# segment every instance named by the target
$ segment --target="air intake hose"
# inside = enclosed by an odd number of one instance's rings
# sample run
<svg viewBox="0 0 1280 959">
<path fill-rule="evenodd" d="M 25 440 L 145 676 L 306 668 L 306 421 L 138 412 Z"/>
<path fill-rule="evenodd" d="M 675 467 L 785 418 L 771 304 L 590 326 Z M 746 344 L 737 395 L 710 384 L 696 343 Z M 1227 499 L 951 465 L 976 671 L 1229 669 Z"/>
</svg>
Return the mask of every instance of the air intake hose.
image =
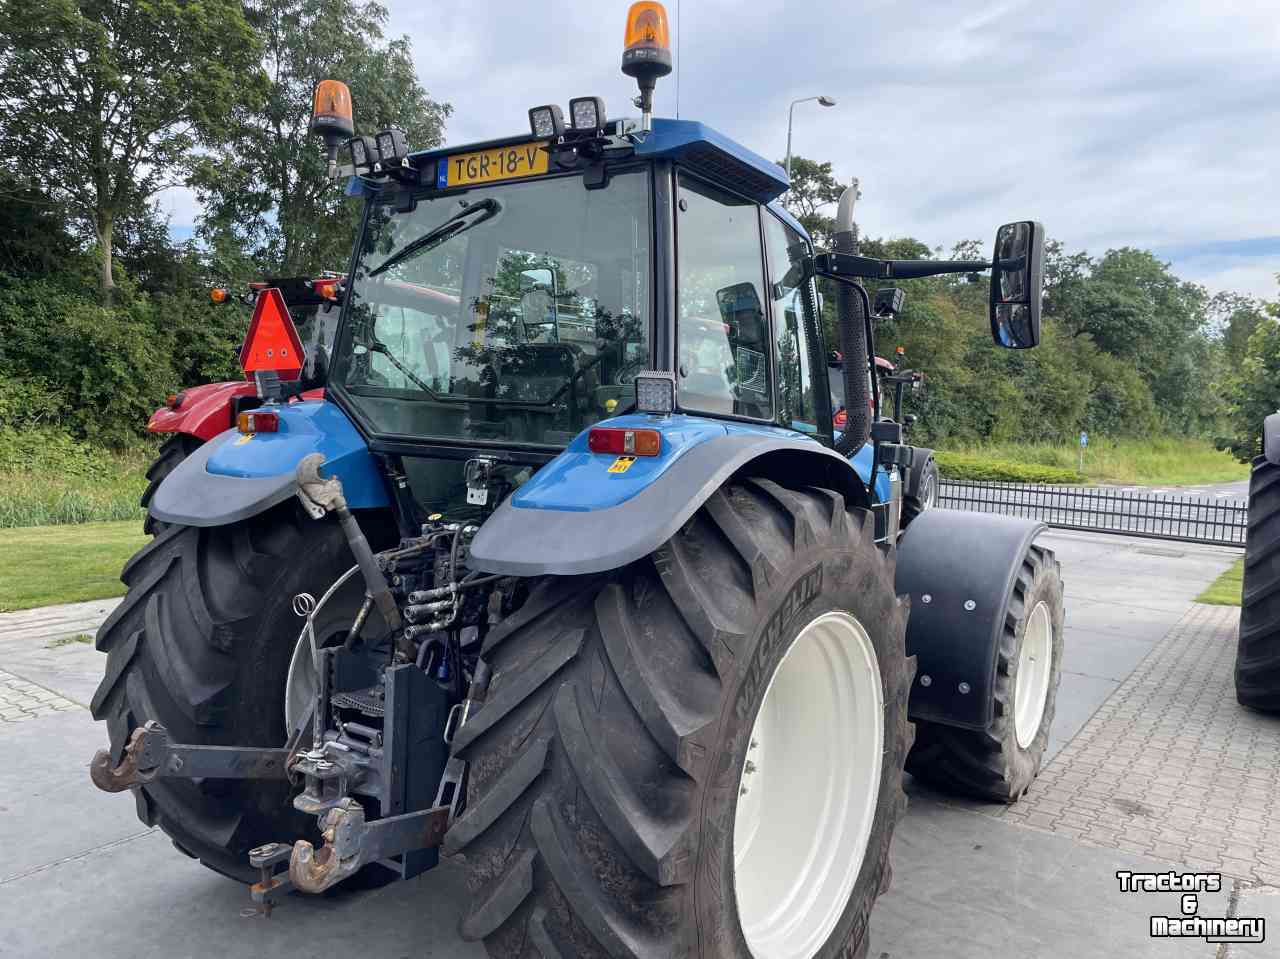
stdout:
<svg viewBox="0 0 1280 959">
<path fill-rule="evenodd" d="M 847 424 L 834 448 L 845 456 L 861 448 L 868 439 L 870 431 L 869 359 L 868 355 L 866 301 L 863 292 L 844 282 L 838 282 L 836 293 L 837 317 L 840 333 Z M 834 238 L 835 253 L 857 254 L 858 246 L 853 211 L 858 192 L 857 185 L 845 188 L 839 201 Z"/>
</svg>

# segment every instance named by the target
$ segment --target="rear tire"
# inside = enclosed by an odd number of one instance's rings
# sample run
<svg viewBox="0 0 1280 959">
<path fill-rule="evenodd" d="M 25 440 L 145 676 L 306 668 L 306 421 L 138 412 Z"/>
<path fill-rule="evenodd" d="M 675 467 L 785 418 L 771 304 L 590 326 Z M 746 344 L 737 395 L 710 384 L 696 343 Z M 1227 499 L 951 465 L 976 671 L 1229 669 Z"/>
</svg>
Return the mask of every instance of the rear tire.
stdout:
<svg viewBox="0 0 1280 959">
<path fill-rule="evenodd" d="M 999 648 L 994 690 L 994 721 L 985 732 L 918 720 L 915 745 L 905 767 L 914 776 L 951 792 L 1007 803 L 1015 802 L 1026 792 L 1040 770 L 1054 714 L 1062 665 L 1064 609 L 1060 567 L 1052 551 L 1032 544 L 1024 558 L 1012 592 Z M 1044 663 L 1043 650 L 1049 650 L 1050 662 Z"/>
<path fill-rule="evenodd" d="M 91 703 L 94 718 L 107 722 L 113 762 L 118 762 L 131 733 L 148 720 L 159 720 L 178 743 L 279 747 L 287 740 L 283 708 L 286 672 L 302 622 L 292 611 L 293 596 L 304 591 L 318 597 L 354 562 L 338 524 L 307 519 L 290 501 L 250 520 L 222 527 L 169 526 L 129 561 L 120 577 L 130 587 L 124 600 L 98 632 L 96 648 L 108 654 L 105 676 Z M 263 842 L 309 835 L 315 821 L 292 810 L 290 785 L 279 781 L 164 779 L 133 788 L 140 820 L 167 833 L 177 847 L 217 871 L 244 882 L 257 878 L 247 863 L 247 850 Z M 357 576 L 329 602 L 316 624 L 318 640 L 349 625 L 363 596 Z"/>
<path fill-rule="evenodd" d="M 140 506 L 148 511 L 143 526 L 145 534 L 155 536 L 163 532 L 170 525 L 155 518 L 149 512 L 149 505 L 158 487 L 169 474 L 184 460 L 202 445 L 203 441 L 196 437 L 187 434 L 177 433 L 168 438 L 160 447 L 158 455 L 146 472 L 147 486 L 140 499 Z"/>
<path fill-rule="evenodd" d="M 914 665 L 905 655 L 906 606 L 894 596 L 892 559 L 874 545 L 872 516 L 825 489 L 788 490 L 758 478 L 720 489 L 672 539 L 650 556 L 618 571 L 594 577 L 548 578 L 534 585 L 527 604 L 489 633 L 483 655 L 494 671 L 486 700 L 454 738 L 454 753 L 469 762 L 468 806 L 446 835 L 444 851 L 464 861 L 474 905 L 460 923 L 463 939 L 482 940 L 493 957 L 725 957 L 864 957 L 870 909 L 890 878 L 888 855 L 894 825 L 905 808 L 900 771 L 912 738 L 905 711 Z M 875 677 L 883 700 L 871 709 L 883 719 L 878 774 L 865 772 L 867 839 L 844 862 L 842 881 L 820 923 L 815 943 L 798 952 L 749 945 L 738 910 L 738 871 L 755 868 L 749 858 L 735 866 L 735 824 L 757 717 L 779 665 L 808 629 L 841 617 L 859 624 L 875 653 L 859 675 Z M 834 765 L 830 735 L 806 736 L 804 746 L 821 754 L 815 768 Z M 765 816 L 816 850 L 828 836 L 805 836 L 806 823 Z M 758 783 L 784 782 L 757 771 Z M 802 796 L 807 779 L 790 784 Z"/>
<path fill-rule="evenodd" d="M 1253 462 L 1250 484 L 1242 599 L 1235 678 L 1238 703 L 1247 707 L 1268 712 L 1280 712 L 1280 466 L 1258 456 Z"/>
<path fill-rule="evenodd" d="M 931 455 L 923 468 L 912 494 L 903 498 L 900 526 L 903 531 L 920 514 L 936 505 L 939 488 L 939 477 L 936 463 Z"/>
</svg>

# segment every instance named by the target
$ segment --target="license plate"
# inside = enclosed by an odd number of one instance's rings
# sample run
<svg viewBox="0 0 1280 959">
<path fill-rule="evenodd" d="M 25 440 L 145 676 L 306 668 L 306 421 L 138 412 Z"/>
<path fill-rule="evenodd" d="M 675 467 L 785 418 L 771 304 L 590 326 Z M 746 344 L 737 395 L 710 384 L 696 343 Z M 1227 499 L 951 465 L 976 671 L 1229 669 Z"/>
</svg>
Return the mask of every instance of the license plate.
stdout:
<svg viewBox="0 0 1280 959">
<path fill-rule="evenodd" d="M 436 185 L 439 189 L 527 177 L 547 173 L 549 154 L 545 141 L 535 141 L 522 144 L 483 150 L 444 157 L 439 161 Z"/>
</svg>

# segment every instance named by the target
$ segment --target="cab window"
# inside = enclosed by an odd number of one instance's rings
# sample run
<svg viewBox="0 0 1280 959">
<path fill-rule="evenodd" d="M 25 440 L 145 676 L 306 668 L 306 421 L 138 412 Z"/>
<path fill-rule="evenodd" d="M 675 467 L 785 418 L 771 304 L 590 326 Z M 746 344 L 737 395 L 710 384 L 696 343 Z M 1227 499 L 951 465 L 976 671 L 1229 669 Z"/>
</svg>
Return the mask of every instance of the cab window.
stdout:
<svg viewBox="0 0 1280 959">
<path fill-rule="evenodd" d="M 679 396 L 682 409 L 763 419 L 773 418 L 772 386 L 768 358 L 770 351 L 766 318 L 758 206 L 681 173 L 677 194 L 677 332 L 679 351 Z"/>
<path fill-rule="evenodd" d="M 803 237 L 796 231 L 771 215 L 765 215 L 764 224 L 774 328 L 774 357 L 778 388 L 779 419 L 784 425 L 809 432 L 816 431 L 813 389 L 813 374 L 810 367 L 807 337 L 803 321 L 802 303 L 803 287 L 789 284 L 788 275 L 796 258 L 804 256 L 806 246 Z"/>
</svg>

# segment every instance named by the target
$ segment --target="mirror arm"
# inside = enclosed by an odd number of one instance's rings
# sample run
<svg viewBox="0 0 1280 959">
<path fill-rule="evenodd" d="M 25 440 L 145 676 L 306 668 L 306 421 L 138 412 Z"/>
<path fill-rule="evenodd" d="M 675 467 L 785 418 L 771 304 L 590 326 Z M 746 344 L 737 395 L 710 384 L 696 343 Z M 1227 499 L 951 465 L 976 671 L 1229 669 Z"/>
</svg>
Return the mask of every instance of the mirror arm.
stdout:
<svg viewBox="0 0 1280 959">
<path fill-rule="evenodd" d="M 953 273 L 969 273 L 985 271 L 991 268 L 991 261 L 885 260 L 849 254 L 833 253 L 822 253 L 813 257 L 812 273 L 835 280 L 856 278 L 873 279 L 901 279 L 916 278 Z"/>
</svg>

